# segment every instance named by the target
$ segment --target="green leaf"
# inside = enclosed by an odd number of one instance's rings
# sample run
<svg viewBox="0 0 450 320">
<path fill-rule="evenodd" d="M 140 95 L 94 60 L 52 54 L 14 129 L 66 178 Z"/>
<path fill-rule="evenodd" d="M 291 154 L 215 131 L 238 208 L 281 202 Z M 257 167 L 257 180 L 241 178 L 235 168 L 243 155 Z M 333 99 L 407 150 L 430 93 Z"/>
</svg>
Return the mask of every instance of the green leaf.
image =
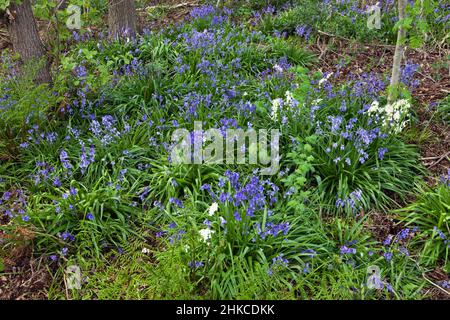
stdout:
<svg viewBox="0 0 450 320">
<path fill-rule="evenodd" d="M 10 0 L 0 0 L 0 11 L 5 11 L 6 9 L 10 4 Z"/>
<path fill-rule="evenodd" d="M 423 44 L 423 41 L 421 37 L 419 36 L 412 36 L 410 39 L 410 47 L 414 49 L 420 48 Z"/>
</svg>

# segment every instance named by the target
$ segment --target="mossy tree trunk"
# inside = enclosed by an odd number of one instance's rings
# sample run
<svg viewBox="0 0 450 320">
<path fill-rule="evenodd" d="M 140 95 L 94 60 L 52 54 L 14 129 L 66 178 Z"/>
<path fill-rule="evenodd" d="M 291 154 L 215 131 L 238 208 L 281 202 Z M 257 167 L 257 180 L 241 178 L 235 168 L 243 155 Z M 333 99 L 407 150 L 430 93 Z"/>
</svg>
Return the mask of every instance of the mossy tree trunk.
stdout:
<svg viewBox="0 0 450 320">
<path fill-rule="evenodd" d="M 26 63 L 32 60 L 41 61 L 45 64 L 38 71 L 35 81 L 38 83 L 50 83 L 52 80 L 50 73 L 50 66 L 44 46 L 39 36 L 39 35 L 30 0 L 21 0 L 19 4 L 13 1 L 8 8 L 7 23 L 10 38 L 15 52 L 19 53 L 20 56 L 23 63 Z"/>
<path fill-rule="evenodd" d="M 135 5 L 135 0 L 109 0 L 108 9 L 108 17 L 109 37 L 114 39 L 115 38 L 123 36 L 132 38 L 136 36 L 137 30 L 137 17 Z"/>
<path fill-rule="evenodd" d="M 401 24 L 398 30 L 397 39 L 394 56 L 390 83 L 390 87 L 388 97 L 388 103 L 392 103 L 395 99 L 397 95 L 397 91 L 400 80 L 402 58 L 405 50 L 405 46 L 404 42 L 406 37 L 406 30 Z M 403 21 L 406 17 L 406 0 L 398 0 L 398 15 L 399 21 Z"/>
</svg>

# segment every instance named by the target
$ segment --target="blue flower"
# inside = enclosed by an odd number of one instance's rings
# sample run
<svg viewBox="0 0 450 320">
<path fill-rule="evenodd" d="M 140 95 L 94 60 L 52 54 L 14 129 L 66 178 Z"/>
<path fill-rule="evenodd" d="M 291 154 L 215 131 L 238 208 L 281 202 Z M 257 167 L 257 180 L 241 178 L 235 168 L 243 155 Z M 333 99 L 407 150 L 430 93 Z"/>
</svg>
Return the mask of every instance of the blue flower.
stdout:
<svg viewBox="0 0 450 320">
<path fill-rule="evenodd" d="M 390 252 L 388 251 L 384 253 L 383 256 L 387 262 L 390 262 L 392 260 L 393 254 Z"/>
<path fill-rule="evenodd" d="M 188 263 L 188 266 L 192 269 L 196 269 L 202 267 L 204 267 L 204 263 L 201 261 L 192 261 Z"/>
<path fill-rule="evenodd" d="M 71 196 L 75 196 L 77 193 L 78 192 L 76 188 L 74 187 L 70 187 L 70 188 L 69 192 Z"/>
<path fill-rule="evenodd" d="M 379 160 L 382 160 L 383 159 L 386 152 L 388 152 L 388 149 L 386 148 L 382 148 L 378 149 L 378 156 Z"/>
<path fill-rule="evenodd" d="M 356 254 L 356 252 L 357 252 L 355 248 L 348 247 L 344 245 L 345 246 L 341 246 L 340 251 L 341 255 L 347 255 Z"/>
</svg>

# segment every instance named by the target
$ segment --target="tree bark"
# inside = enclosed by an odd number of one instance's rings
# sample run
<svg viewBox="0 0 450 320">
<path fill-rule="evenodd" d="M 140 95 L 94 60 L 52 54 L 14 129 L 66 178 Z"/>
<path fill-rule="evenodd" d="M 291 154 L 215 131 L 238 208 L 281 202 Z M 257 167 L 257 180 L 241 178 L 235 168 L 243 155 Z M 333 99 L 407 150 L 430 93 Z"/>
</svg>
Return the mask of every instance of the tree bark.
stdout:
<svg viewBox="0 0 450 320">
<path fill-rule="evenodd" d="M 22 0 L 20 5 L 13 1 L 10 5 L 7 25 L 14 51 L 20 54 L 21 59 L 24 64 L 34 59 L 37 61 L 43 60 L 44 64 L 37 73 L 35 81 L 38 83 L 49 83 L 52 81 L 50 73 L 50 67 L 43 44 L 40 38 L 35 20 L 33 14 L 30 0 Z"/>
<path fill-rule="evenodd" d="M 113 39 L 123 36 L 132 38 L 136 36 L 137 30 L 137 17 L 134 0 L 109 0 L 108 11 L 108 15 L 109 37 Z"/>
<path fill-rule="evenodd" d="M 402 59 L 405 47 L 404 42 L 406 35 L 406 31 L 404 27 L 400 26 L 398 30 L 397 39 L 394 56 L 393 63 L 391 78 L 390 83 L 390 87 L 388 97 L 388 103 L 391 104 L 396 97 L 396 94 L 400 80 L 400 76 Z M 406 18 L 406 11 L 405 13 L 406 5 L 406 0 L 398 0 L 398 12 L 399 22 Z"/>
</svg>

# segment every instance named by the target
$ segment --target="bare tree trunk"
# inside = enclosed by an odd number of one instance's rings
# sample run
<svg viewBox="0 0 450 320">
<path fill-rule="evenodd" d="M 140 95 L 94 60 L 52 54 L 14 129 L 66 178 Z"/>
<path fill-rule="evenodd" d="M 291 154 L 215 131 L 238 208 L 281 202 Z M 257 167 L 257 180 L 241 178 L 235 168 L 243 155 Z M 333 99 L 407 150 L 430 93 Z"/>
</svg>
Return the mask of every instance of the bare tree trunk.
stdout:
<svg viewBox="0 0 450 320">
<path fill-rule="evenodd" d="M 390 87 L 388 97 L 388 103 L 392 103 L 396 96 L 398 85 L 400 81 L 400 75 L 402 59 L 405 47 L 404 42 L 406 35 L 406 31 L 404 27 L 400 26 L 398 30 L 397 40 L 394 55 L 392 71 L 390 83 Z M 398 12 L 399 22 L 406 18 L 406 12 L 405 14 L 406 4 L 406 0 L 398 0 Z"/>
<path fill-rule="evenodd" d="M 23 63 L 25 63 L 33 59 L 40 60 L 44 60 L 44 65 L 38 72 L 35 81 L 38 83 L 49 83 L 52 81 L 50 73 L 50 67 L 43 44 L 40 38 L 35 20 L 33 14 L 30 0 L 22 0 L 18 5 L 14 0 L 9 7 L 8 24 L 8 29 L 14 51 L 20 54 Z"/>
<path fill-rule="evenodd" d="M 116 38 L 122 36 L 126 36 L 131 38 L 135 37 L 137 30 L 137 17 L 134 0 L 109 0 L 108 14 L 109 38 Z"/>
</svg>

